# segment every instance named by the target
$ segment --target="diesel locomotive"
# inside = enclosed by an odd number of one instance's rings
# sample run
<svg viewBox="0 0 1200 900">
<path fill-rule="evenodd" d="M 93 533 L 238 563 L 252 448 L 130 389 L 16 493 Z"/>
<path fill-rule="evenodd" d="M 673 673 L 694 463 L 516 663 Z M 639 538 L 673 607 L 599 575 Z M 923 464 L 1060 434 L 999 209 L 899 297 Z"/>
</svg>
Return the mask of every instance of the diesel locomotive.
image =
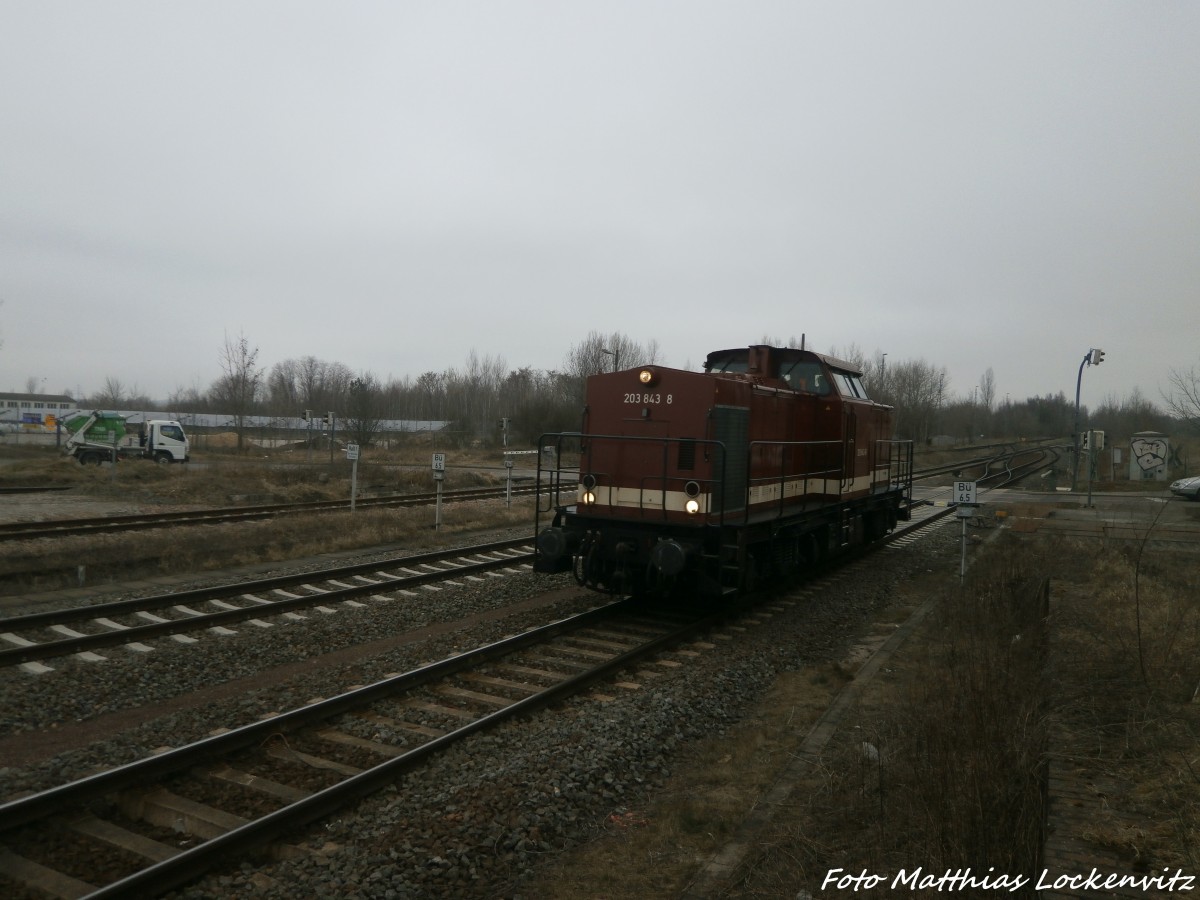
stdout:
<svg viewBox="0 0 1200 900">
<path fill-rule="evenodd" d="M 794 574 L 848 548 L 880 538 L 908 516 L 912 485 L 912 442 L 892 440 L 892 408 L 869 399 L 855 365 L 809 350 L 758 345 L 709 353 L 702 373 L 650 365 L 589 377 L 581 431 L 543 435 L 539 460 L 534 569 L 541 572 L 573 571 L 578 583 L 601 591 L 640 594 L 687 590 L 706 596 L 726 596 Z"/>
</svg>

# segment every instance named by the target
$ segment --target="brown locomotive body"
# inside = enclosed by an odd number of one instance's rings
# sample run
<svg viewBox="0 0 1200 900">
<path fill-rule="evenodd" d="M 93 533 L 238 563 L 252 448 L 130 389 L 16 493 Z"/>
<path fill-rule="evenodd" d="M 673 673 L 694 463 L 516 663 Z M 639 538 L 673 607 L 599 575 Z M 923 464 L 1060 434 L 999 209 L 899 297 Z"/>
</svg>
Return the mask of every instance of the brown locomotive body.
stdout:
<svg viewBox="0 0 1200 900">
<path fill-rule="evenodd" d="M 850 364 L 806 350 L 756 346 L 710 353 L 702 374 L 651 365 L 589 378 L 581 433 L 546 435 L 542 442 L 554 447 L 556 463 L 539 471 L 538 519 L 553 513 L 553 522 L 539 531 L 534 569 L 546 572 L 573 570 L 581 583 L 597 589 L 638 593 L 679 586 L 710 594 L 726 594 L 811 565 L 847 547 L 882 537 L 903 517 L 911 494 L 912 443 L 891 440 L 891 408 L 871 401 L 863 390 L 860 373 Z"/>
</svg>

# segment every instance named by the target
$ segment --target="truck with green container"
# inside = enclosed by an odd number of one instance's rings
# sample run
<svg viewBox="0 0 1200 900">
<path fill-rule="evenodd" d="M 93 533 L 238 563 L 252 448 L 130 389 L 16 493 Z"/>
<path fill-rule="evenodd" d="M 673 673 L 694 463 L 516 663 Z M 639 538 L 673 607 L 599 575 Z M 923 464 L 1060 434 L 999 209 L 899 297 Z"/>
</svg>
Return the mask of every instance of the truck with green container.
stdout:
<svg viewBox="0 0 1200 900">
<path fill-rule="evenodd" d="M 137 433 L 137 444 L 133 443 L 132 434 L 125 416 L 117 412 L 97 410 L 67 418 L 62 424 L 68 435 L 63 447 L 63 452 L 85 465 L 136 458 L 153 460 L 161 464 L 182 463 L 189 459 L 191 445 L 179 421 L 152 419 L 144 421 Z"/>
</svg>

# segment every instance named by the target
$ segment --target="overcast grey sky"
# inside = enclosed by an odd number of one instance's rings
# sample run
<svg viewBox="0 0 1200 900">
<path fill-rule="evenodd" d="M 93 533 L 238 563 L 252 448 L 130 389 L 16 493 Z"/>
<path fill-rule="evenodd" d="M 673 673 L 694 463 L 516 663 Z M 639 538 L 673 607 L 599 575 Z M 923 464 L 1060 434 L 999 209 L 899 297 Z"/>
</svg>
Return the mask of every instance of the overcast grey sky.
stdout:
<svg viewBox="0 0 1200 900">
<path fill-rule="evenodd" d="M 33 2 L 0 0 L 0 390 L 20 390 L 34 376 L 49 390 L 98 391 L 110 377 L 155 398 L 217 379 L 224 336 L 245 334 L 263 365 L 310 355 L 387 378 L 462 367 L 471 349 L 516 367 L 556 368 L 591 329 L 659 342 L 668 365 L 698 365 L 709 350 L 804 334 L 814 349 L 858 347 L 947 367 L 953 394 L 967 395 L 991 366 L 998 400 L 1073 391 L 1079 364 L 1089 347 L 1105 348 L 1107 361 L 1084 374 L 1084 403 L 1125 396 L 1136 386 L 1156 402 L 1169 372 L 1200 363 L 1200 4 L 1188 2 L 612 2 Z"/>
</svg>

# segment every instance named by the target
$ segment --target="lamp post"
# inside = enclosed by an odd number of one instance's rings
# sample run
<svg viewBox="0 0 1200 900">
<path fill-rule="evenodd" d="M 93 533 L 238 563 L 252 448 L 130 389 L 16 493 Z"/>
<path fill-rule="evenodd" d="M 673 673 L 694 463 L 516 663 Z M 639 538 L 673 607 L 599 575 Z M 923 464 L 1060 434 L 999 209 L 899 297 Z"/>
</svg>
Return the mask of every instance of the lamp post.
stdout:
<svg viewBox="0 0 1200 900">
<path fill-rule="evenodd" d="M 619 371 L 619 351 L 617 351 L 601 348 L 599 352 L 613 357 L 614 361 L 613 366 L 613 372 Z"/>
<path fill-rule="evenodd" d="M 1104 351 L 1092 347 L 1084 356 L 1079 366 L 1075 399 L 1073 438 L 1073 466 L 1071 490 L 1073 493 L 1076 489 L 1079 464 L 1080 448 L 1079 425 L 1080 394 L 1082 373 L 1086 365 L 1098 365 L 1103 361 Z"/>
</svg>

